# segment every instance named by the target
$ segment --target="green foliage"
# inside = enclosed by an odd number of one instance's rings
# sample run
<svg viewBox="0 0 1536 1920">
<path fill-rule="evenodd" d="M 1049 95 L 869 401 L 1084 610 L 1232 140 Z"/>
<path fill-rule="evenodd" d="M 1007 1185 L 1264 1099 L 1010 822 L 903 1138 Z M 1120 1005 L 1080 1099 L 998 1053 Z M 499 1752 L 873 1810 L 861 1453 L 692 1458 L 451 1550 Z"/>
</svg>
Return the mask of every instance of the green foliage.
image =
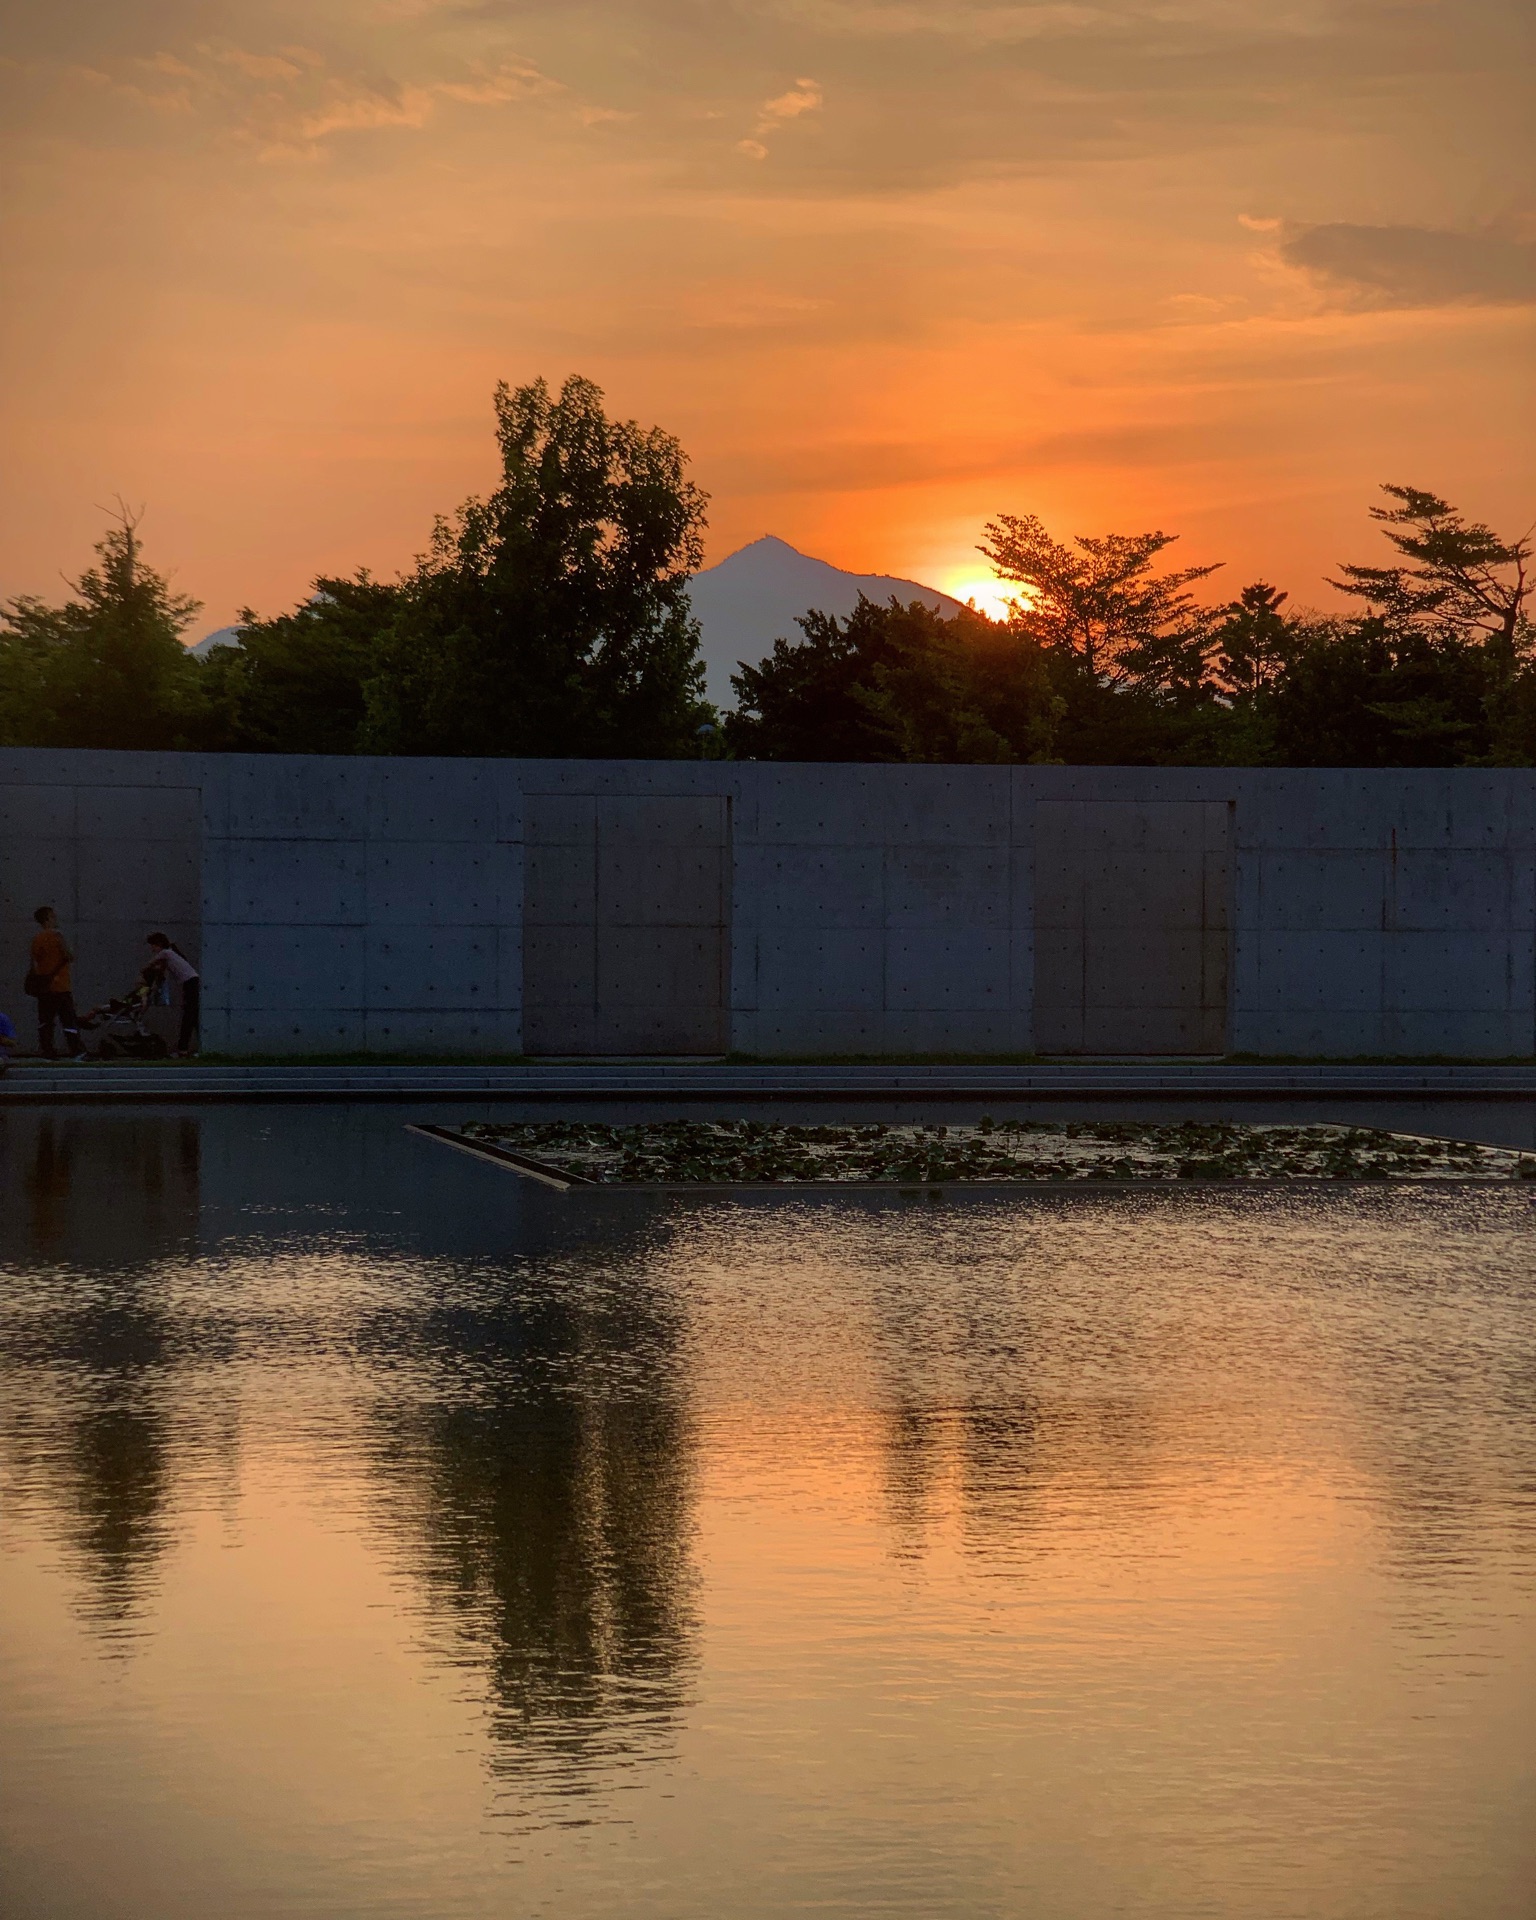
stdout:
<svg viewBox="0 0 1536 1920">
<path fill-rule="evenodd" d="M 1296 630 L 1294 653 L 1267 693 L 1266 707 L 1278 762 L 1296 766 L 1454 766 L 1485 757 L 1488 747 L 1485 702 L 1488 663 L 1482 649 L 1451 633 L 1427 633 L 1371 616 L 1352 621 L 1311 623 Z"/>
<path fill-rule="evenodd" d="M 469 499 L 451 522 L 438 521 L 429 550 L 405 582 L 365 690 L 364 744 L 375 752 L 670 757 L 697 752 L 699 728 L 710 721 L 686 583 L 701 561 L 705 497 L 685 476 L 685 455 L 671 435 L 606 418 L 599 388 L 573 377 L 553 399 L 543 381 L 494 396 L 503 479 L 489 499 Z"/>
<path fill-rule="evenodd" d="M 985 552 L 1003 577 L 1025 589 L 1006 624 L 973 613 L 947 623 L 921 607 L 861 608 L 844 624 L 815 613 L 802 618 L 803 643 L 777 642 L 770 658 L 735 678 L 743 709 L 726 724 L 735 751 L 767 759 L 1058 760 L 1071 764 L 1420 766 L 1536 764 L 1536 671 L 1526 610 L 1528 541 L 1506 542 L 1421 490 L 1387 488 L 1394 505 L 1373 511 L 1404 564 L 1385 568 L 1346 566 L 1338 585 L 1368 605 L 1352 619 L 1293 614 L 1282 591 L 1260 580 L 1220 609 L 1198 607 L 1189 589 L 1216 569 L 1154 570 L 1172 536 L 1160 533 L 1053 540 L 1036 517 L 1002 517 L 988 525 Z"/>
<path fill-rule="evenodd" d="M 249 751 L 344 754 L 358 751 L 366 714 L 365 686 L 378 667 L 382 637 L 389 632 L 403 598 L 399 587 L 374 581 L 363 571 L 352 579 L 318 578 L 311 598 L 293 612 L 264 620 L 245 610 L 237 645 L 215 648 L 202 666 L 217 744 Z"/>
<path fill-rule="evenodd" d="M 573 378 L 553 397 L 543 382 L 495 393 L 502 481 L 435 528 L 429 550 L 401 580 L 323 577 L 302 606 L 268 619 L 245 612 L 238 642 L 198 662 L 180 638 L 198 607 L 143 562 L 135 517 L 123 509 L 64 605 L 24 597 L 0 611 L 0 745 L 564 756 L 713 757 L 723 752 L 770 760 L 1175 765 L 1536 766 L 1536 650 L 1528 611 L 1531 538 L 1506 541 L 1427 491 L 1392 485 L 1373 514 L 1394 550 L 1391 565 L 1346 564 L 1334 584 L 1363 608 L 1347 618 L 1297 614 L 1279 589 L 1257 580 L 1224 606 L 1200 607 L 1191 591 L 1214 567 L 1156 570 L 1173 537 L 1161 532 L 1054 540 L 1035 516 L 999 516 L 982 550 L 1021 592 L 1008 621 L 863 599 L 845 621 L 811 609 L 798 622 L 802 635 L 734 676 L 741 707 L 718 727 L 706 702 L 686 583 L 700 562 L 704 503 L 671 436 L 607 417 L 598 388 Z"/>
<path fill-rule="evenodd" d="M 172 593 L 165 577 L 144 564 L 137 533 L 138 518 L 125 508 L 95 549 L 99 562 L 73 584 L 76 597 L 55 608 L 33 597 L 18 598 L 0 611 L 0 744 L 128 749 L 185 748 L 204 744 L 207 718 L 196 665 L 179 637 L 200 608 L 197 601 Z"/>
<path fill-rule="evenodd" d="M 1216 564 L 1155 574 L 1154 562 L 1177 537 L 1158 532 L 1136 535 L 1076 536 L 1070 547 L 1052 539 L 1037 516 L 1002 516 L 987 525 L 981 550 L 1002 579 L 1024 587 L 1021 616 L 1042 646 L 1080 656 L 1090 673 L 1109 682 L 1185 698 L 1201 687 L 1209 644 L 1211 614 L 1196 605 L 1187 588 L 1218 570 Z"/>
<path fill-rule="evenodd" d="M 1421 489 L 1387 484 L 1381 489 L 1396 505 L 1371 508 L 1371 517 L 1386 529 L 1389 542 L 1408 564 L 1382 568 L 1348 564 L 1340 569 L 1343 577 L 1331 584 L 1363 601 L 1394 626 L 1501 642 L 1512 650 L 1521 641 L 1530 589 L 1527 573 L 1532 551 L 1530 533 L 1515 542 L 1504 542 L 1482 522 L 1468 522 L 1442 498 Z"/>
<path fill-rule="evenodd" d="M 813 610 L 799 620 L 804 642 L 776 641 L 772 656 L 733 677 L 740 709 L 725 718 L 730 749 L 744 757 L 783 760 L 990 762 L 1048 759 L 1061 705 L 1045 655 L 1032 639 L 968 609 L 949 621 L 923 603 L 877 605 L 861 595 L 855 611 L 843 621 Z"/>
</svg>

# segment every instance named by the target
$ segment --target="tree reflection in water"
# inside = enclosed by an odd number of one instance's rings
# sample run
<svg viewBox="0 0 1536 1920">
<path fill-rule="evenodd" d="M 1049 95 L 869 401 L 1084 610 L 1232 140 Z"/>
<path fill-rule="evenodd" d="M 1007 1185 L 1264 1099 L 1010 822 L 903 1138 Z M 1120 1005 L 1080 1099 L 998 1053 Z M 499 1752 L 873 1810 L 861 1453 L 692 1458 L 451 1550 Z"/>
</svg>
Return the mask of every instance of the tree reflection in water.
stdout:
<svg viewBox="0 0 1536 1920">
<path fill-rule="evenodd" d="M 128 1644 L 150 1601 L 159 1563 L 171 1535 L 166 1508 L 173 1489 L 171 1374 L 174 1326 L 161 1277 L 162 1264 L 196 1244 L 199 1200 L 199 1135 L 195 1120 L 42 1113 L 6 1114 L 2 1139 L 7 1187 L 20 1203 L 5 1209 L 0 1235 L 9 1305 L 0 1323 L 1 1424 L 15 1507 L 37 1510 L 82 1575 L 81 1612 L 119 1646 Z"/>
<path fill-rule="evenodd" d="M 677 1378 L 675 1310 L 647 1291 L 644 1248 L 611 1243 L 599 1258 L 585 1248 L 573 1258 L 550 1251 L 536 1293 L 520 1290 L 516 1269 L 480 1279 L 505 1297 L 433 1316 L 418 1334 L 425 1391 L 393 1395 L 379 1414 L 378 1470 L 385 1493 L 382 1517 L 423 1598 L 429 1636 L 443 1659 L 481 1664 L 490 1684 L 498 1770 L 542 1774 L 553 1791 L 576 1790 L 594 1766 L 650 1757 L 666 1749 L 687 1694 L 695 1647 L 692 1432 Z"/>
<path fill-rule="evenodd" d="M 406 1549 L 437 1631 L 450 1628 L 449 1658 L 473 1648 L 491 1680 L 494 1731 L 505 1747 L 497 1762 L 520 1771 L 527 1765 L 575 1778 L 596 1763 L 651 1754 L 664 1745 L 685 1698 L 694 1635 L 689 1492 L 683 1422 L 674 1406 L 590 1405 L 562 1399 L 448 1407 L 424 1414 L 394 1440 L 391 1465 L 400 1498 L 394 1518 L 416 1534 Z"/>
</svg>

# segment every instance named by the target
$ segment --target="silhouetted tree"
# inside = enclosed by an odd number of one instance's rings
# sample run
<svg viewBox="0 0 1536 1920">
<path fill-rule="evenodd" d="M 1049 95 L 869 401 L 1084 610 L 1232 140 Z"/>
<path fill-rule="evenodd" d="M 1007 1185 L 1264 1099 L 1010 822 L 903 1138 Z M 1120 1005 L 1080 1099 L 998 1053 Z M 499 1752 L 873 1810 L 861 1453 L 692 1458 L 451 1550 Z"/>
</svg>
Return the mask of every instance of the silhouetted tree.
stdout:
<svg viewBox="0 0 1536 1920">
<path fill-rule="evenodd" d="M 1264 582 L 1256 582 L 1243 589 L 1237 600 L 1227 604 L 1213 633 L 1215 678 L 1222 689 L 1236 701 L 1253 701 L 1275 684 L 1295 651 L 1297 629 L 1282 611 L 1288 595 Z"/>
<path fill-rule="evenodd" d="M 76 597 L 54 607 L 33 596 L 16 599 L 0 612 L 0 744 L 105 748 L 169 748 L 201 745 L 204 715 L 197 667 L 180 638 L 199 608 L 197 600 L 173 593 L 166 578 L 144 563 L 137 531 L 141 516 L 120 505 L 115 523 L 97 545 L 98 564 L 73 583 Z"/>
<path fill-rule="evenodd" d="M 1374 616 L 1348 621 L 1315 621 L 1299 631 L 1296 651 L 1264 700 L 1279 764 L 1296 766 L 1449 766 L 1479 762 L 1487 753 L 1486 664 L 1481 651 L 1451 635 L 1428 633 Z"/>
<path fill-rule="evenodd" d="M 729 745 L 742 757 L 785 760 L 1000 762 L 1048 758 L 1061 700 L 1053 686 L 1049 663 L 1033 639 L 968 609 L 948 620 L 922 602 L 877 604 L 863 596 L 846 620 L 813 610 L 800 618 L 801 642 L 778 639 L 769 658 L 733 676 L 740 709 L 725 720 Z"/>
<path fill-rule="evenodd" d="M 1037 516 L 1002 516 L 987 525 L 981 551 L 1003 579 L 1025 588 L 1019 619 L 1043 646 L 1079 654 L 1090 672 L 1111 684 L 1128 684 L 1177 695 L 1195 695 L 1204 684 L 1212 615 L 1195 604 L 1187 588 L 1218 570 L 1216 565 L 1187 568 L 1160 575 L 1152 571 L 1158 556 L 1178 537 L 1158 532 L 1137 535 L 1075 536 L 1071 547 L 1052 539 Z"/>
<path fill-rule="evenodd" d="M 1367 603 L 1375 614 L 1397 627 L 1452 631 L 1461 639 L 1499 642 L 1512 651 L 1527 624 L 1526 608 L 1530 590 L 1531 533 L 1507 543 L 1482 522 L 1469 522 L 1447 502 L 1426 490 L 1387 484 L 1381 489 L 1397 505 L 1371 508 L 1371 517 L 1386 529 L 1389 542 L 1407 563 L 1383 568 L 1344 564 L 1336 588 Z"/>
<path fill-rule="evenodd" d="M 501 384 L 494 395 L 503 475 L 494 494 L 465 502 L 452 522 L 438 521 L 429 550 L 406 581 L 366 690 L 365 744 L 373 751 L 467 754 L 675 756 L 697 752 L 698 728 L 714 717 L 702 698 L 703 673 L 686 584 L 702 559 L 705 496 L 685 476 L 686 458 L 673 436 L 606 417 L 601 391 L 589 381 L 571 377 L 553 399 L 543 380 L 515 390 Z"/>
<path fill-rule="evenodd" d="M 203 672 L 217 745 L 241 750 L 344 754 L 357 751 L 366 713 L 365 684 L 378 671 L 381 649 L 401 606 L 402 590 L 397 584 L 377 582 L 361 571 L 353 579 L 318 578 L 311 599 L 290 613 L 263 620 L 246 608 L 237 644 L 216 648 L 204 659 Z"/>
</svg>

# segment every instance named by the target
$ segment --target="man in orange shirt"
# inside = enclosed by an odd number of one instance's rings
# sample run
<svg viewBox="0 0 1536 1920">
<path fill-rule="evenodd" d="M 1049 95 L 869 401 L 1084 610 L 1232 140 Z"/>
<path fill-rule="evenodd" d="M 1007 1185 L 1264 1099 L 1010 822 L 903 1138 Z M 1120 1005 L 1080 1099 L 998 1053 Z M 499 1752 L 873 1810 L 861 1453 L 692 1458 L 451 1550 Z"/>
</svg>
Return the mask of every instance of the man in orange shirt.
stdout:
<svg viewBox="0 0 1536 1920">
<path fill-rule="evenodd" d="M 31 943 L 29 985 L 35 990 L 38 1010 L 39 1050 L 45 1058 L 57 1059 L 53 1030 L 57 1020 L 71 1060 L 81 1059 L 85 1054 L 72 992 L 71 962 L 74 957 L 58 929 L 57 918 L 53 908 L 45 906 L 35 910 L 34 917 L 40 930 Z"/>
</svg>

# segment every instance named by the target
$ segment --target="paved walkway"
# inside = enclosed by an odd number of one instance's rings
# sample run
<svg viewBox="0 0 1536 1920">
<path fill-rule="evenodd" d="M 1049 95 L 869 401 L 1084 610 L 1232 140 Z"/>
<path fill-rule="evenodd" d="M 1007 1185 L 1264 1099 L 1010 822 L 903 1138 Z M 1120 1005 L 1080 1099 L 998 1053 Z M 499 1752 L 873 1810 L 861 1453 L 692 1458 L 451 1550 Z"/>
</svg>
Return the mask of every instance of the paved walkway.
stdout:
<svg viewBox="0 0 1536 1920">
<path fill-rule="evenodd" d="M 621 1098 L 699 1100 L 737 1099 L 1054 1098 L 1339 1096 L 1365 1099 L 1536 1099 L 1536 1065 L 1262 1065 L 1149 1060 L 1094 1061 L 1010 1065 L 794 1065 L 621 1061 L 484 1066 L 420 1065 L 286 1066 L 16 1063 L 0 1085 L 0 1102 L 93 1102 L 485 1099 L 491 1097 L 555 1102 Z"/>
</svg>

